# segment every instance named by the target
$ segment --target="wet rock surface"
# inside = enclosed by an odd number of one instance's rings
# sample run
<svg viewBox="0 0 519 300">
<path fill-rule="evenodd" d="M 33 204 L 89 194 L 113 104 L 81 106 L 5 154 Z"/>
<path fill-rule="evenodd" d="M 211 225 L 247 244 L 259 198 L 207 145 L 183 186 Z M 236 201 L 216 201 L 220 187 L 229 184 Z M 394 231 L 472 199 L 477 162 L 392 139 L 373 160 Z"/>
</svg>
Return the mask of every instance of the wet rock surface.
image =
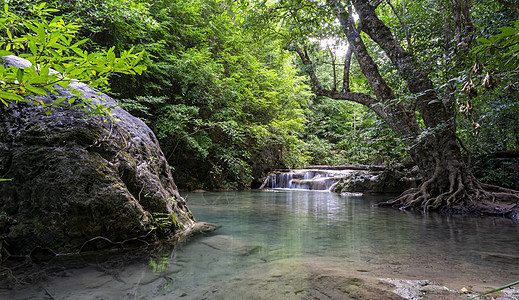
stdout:
<svg viewBox="0 0 519 300">
<path fill-rule="evenodd" d="M 58 253 L 109 247 L 112 243 L 135 242 L 154 238 L 154 214 L 171 215 L 171 230 L 178 233 L 195 222 L 183 198 L 179 195 L 167 162 L 152 131 L 139 119 L 134 117 L 119 107 L 115 107 L 110 111 L 119 122 L 107 121 L 101 116 L 88 117 L 85 112 L 75 108 L 64 107 L 54 108 L 48 116 L 42 107 L 27 103 L 11 103 L 9 107 L 1 106 L 0 111 L 0 178 L 12 178 L 12 181 L 0 182 L 0 230 L 4 252 L 27 254 L 39 251 Z M 116 106 L 115 100 L 80 83 L 75 83 L 70 86 L 82 92 L 83 96 L 109 106 Z M 69 98 L 74 96 L 64 89 L 59 89 L 59 95 L 38 98 L 46 104 L 61 96 Z M 19 67 L 27 66 L 28 61 L 14 57 L 7 57 L 6 62 Z M 104 237 L 91 242 L 86 242 L 96 237 Z"/>
<path fill-rule="evenodd" d="M 363 171 L 353 172 L 347 176 L 340 179 L 331 191 L 338 193 L 360 193 L 367 194 L 390 193 L 400 193 L 411 187 L 413 183 L 410 179 L 406 178 L 403 172 L 391 170 L 386 170 L 384 171 Z"/>
<path fill-rule="evenodd" d="M 203 240 L 202 243 L 214 249 L 237 255 L 249 255 L 253 253 L 258 251 L 260 247 L 255 245 L 250 245 L 243 242 L 230 236 L 222 235 L 216 235 Z"/>
</svg>

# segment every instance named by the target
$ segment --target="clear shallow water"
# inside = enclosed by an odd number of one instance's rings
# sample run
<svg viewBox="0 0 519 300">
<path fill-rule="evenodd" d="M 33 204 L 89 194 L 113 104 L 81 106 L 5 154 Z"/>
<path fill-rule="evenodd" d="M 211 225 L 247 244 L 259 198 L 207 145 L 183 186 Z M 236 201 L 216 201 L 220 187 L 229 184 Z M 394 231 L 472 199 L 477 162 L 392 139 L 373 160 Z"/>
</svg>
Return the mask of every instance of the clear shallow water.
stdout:
<svg viewBox="0 0 519 300">
<path fill-rule="evenodd" d="M 307 259 L 330 258 L 351 263 L 365 271 L 373 272 L 374 276 L 442 280 L 455 285 L 454 288 L 472 284 L 487 284 L 494 286 L 519 280 L 519 227 L 508 220 L 470 217 L 451 217 L 432 214 L 409 213 L 385 208 L 375 208 L 371 205 L 388 198 L 363 196 L 348 197 L 326 192 L 292 191 L 251 191 L 244 192 L 196 193 L 188 195 L 187 202 L 197 220 L 218 224 L 219 228 L 211 234 L 192 238 L 188 243 L 173 250 L 147 256 L 118 255 L 111 257 L 82 258 L 74 257 L 52 261 L 46 265 L 46 280 L 14 290 L 0 289 L 0 299 L 173 299 L 211 288 L 213 284 L 225 281 L 255 266 L 284 259 Z"/>
</svg>

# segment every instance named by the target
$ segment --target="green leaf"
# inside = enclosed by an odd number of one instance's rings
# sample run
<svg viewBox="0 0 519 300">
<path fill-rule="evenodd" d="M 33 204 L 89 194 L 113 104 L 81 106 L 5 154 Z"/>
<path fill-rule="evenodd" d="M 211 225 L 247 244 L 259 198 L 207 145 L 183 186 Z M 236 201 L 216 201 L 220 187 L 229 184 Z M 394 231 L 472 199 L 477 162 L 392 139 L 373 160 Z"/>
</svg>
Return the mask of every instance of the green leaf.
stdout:
<svg viewBox="0 0 519 300">
<path fill-rule="evenodd" d="M 20 68 L 18 68 L 17 73 L 17 79 L 19 84 L 22 84 L 23 82 L 23 80 L 24 70 Z"/>
<path fill-rule="evenodd" d="M 82 50 L 78 48 L 72 47 L 71 49 L 77 54 L 80 56 L 86 56 L 86 54 L 87 52 Z"/>
<path fill-rule="evenodd" d="M 31 92 L 40 95 L 47 95 L 47 91 L 39 87 L 28 85 L 26 85 L 25 88 Z"/>
<path fill-rule="evenodd" d="M 82 40 L 81 40 L 75 43 L 70 47 L 72 48 L 76 48 L 85 43 L 89 41 L 89 39 L 84 39 Z"/>
<path fill-rule="evenodd" d="M 502 31 L 502 36 L 509 36 L 517 34 L 517 30 L 515 28 L 509 27 L 500 27 L 502 28 L 498 28 Z"/>
<path fill-rule="evenodd" d="M 481 37 L 476 40 L 482 43 L 491 43 L 489 42 L 491 41 L 486 38 Z"/>
<path fill-rule="evenodd" d="M 4 50 L 0 50 L 0 56 L 14 55 L 13 54 L 15 53 L 8 51 Z"/>
<path fill-rule="evenodd" d="M 66 97 L 61 97 L 57 99 L 53 102 L 53 105 L 62 103 L 62 102 L 66 100 Z"/>
<path fill-rule="evenodd" d="M 35 42 L 29 41 L 29 48 L 33 56 L 37 56 L 38 48 Z"/>
<path fill-rule="evenodd" d="M 8 92 L 0 91 L 0 99 L 14 100 L 17 101 L 24 101 L 24 98 L 17 94 Z"/>
</svg>

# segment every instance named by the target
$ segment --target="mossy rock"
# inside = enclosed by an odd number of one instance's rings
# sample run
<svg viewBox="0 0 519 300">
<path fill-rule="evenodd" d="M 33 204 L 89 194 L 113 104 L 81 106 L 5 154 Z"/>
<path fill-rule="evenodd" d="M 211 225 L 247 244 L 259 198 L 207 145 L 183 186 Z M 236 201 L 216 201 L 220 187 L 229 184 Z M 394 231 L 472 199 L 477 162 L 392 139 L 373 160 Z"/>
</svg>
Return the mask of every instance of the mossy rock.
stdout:
<svg viewBox="0 0 519 300">
<path fill-rule="evenodd" d="M 0 109 L 0 178 L 12 178 L 12 181 L 0 182 L 0 211 L 4 216 L 0 226 L 3 251 L 7 250 L 12 254 L 27 254 L 38 248 L 48 249 L 56 253 L 80 251 L 90 239 L 101 237 L 114 243 L 120 243 L 137 237 L 158 238 L 153 231 L 153 213 L 168 213 L 178 222 L 177 229 L 194 223 L 192 215 L 181 197 L 173 180 L 169 166 L 154 134 L 145 123 L 118 107 L 113 108 L 111 112 L 118 122 L 105 121 L 103 117 L 88 117 L 85 112 L 74 108 L 63 107 L 55 108 L 48 116 L 43 108 L 29 103 L 13 103 Z M 91 89 L 86 84 L 73 84 L 74 89 L 79 90 L 87 97 L 114 107 L 116 102 L 108 96 Z M 26 61 L 11 56 L 10 63 L 24 65 Z M 73 97 L 67 90 L 62 89 L 59 96 Z M 53 99 L 42 99 L 47 102 Z"/>
</svg>

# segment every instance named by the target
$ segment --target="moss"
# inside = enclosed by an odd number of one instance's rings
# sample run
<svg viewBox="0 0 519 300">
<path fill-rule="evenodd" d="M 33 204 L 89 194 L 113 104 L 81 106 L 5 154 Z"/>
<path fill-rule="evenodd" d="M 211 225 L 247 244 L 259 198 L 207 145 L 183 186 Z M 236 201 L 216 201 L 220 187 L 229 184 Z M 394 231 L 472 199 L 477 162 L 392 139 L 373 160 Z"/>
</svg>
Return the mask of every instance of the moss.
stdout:
<svg viewBox="0 0 519 300">
<path fill-rule="evenodd" d="M 184 229 L 184 224 L 180 223 L 177 217 L 174 213 L 162 213 L 156 212 L 152 213 L 153 229 L 157 231 L 159 235 L 167 236 L 168 235 Z"/>
</svg>

